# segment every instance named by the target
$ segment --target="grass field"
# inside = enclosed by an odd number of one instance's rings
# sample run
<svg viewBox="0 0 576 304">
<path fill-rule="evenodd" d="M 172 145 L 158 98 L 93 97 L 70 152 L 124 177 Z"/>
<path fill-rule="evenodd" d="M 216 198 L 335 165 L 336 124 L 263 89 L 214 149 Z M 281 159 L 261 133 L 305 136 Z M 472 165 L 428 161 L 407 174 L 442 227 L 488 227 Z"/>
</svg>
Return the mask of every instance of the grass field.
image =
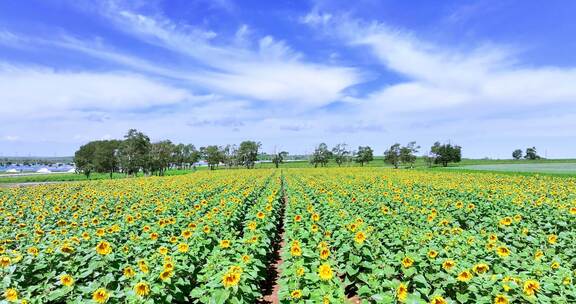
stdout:
<svg viewBox="0 0 576 304">
<path fill-rule="evenodd" d="M 555 173 L 576 174 L 576 163 L 524 163 L 520 164 L 493 164 L 471 165 L 466 165 L 457 168 L 460 168 L 470 170 L 499 171 L 516 172 L 524 172 L 547 173 Z"/>
<path fill-rule="evenodd" d="M 0 190 L 0 300 L 40 303 L 260 303 L 277 299 L 282 303 L 347 303 L 351 298 L 362 303 L 571 303 L 576 301 L 575 275 L 576 179 L 547 176 L 525 176 L 440 170 L 397 170 L 378 168 L 344 168 L 300 169 L 282 169 L 201 171 L 179 176 L 103 180 Z"/>
<path fill-rule="evenodd" d="M 60 173 L 56 174 L 39 174 L 20 176 L 4 176 L 0 177 L 0 184 L 9 184 L 32 183 L 54 182 L 75 181 L 100 180 L 110 179 L 110 175 L 107 173 L 94 173 L 90 175 L 90 179 L 87 179 L 85 175 L 74 173 Z M 173 169 L 171 170 L 167 170 L 165 174 L 168 176 L 188 174 L 195 171 L 191 170 L 177 170 Z M 114 173 L 111 179 L 120 179 L 128 177 L 124 174 L 118 173 Z"/>
<path fill-rule="evenodd" d="M 463 172 L 484 171 L 497 173 L 497 172 L 527 175 L 536 174 L 534 173 L 561 176 L 576 176 L 576 159 L 519 160 L 499 160 L 477 159 L 463 159 L 460 163 L 450 164 L 448 169 L 458 168 Z M 80 181 L 87 180 L 85 176 L 81 174 L 71 173 L 64 173 L 60 174 L 42 174 L 23 176 L 10 176 L 6 175 L 0 177 L 0 184 L 40 183 L 46 182 Z M 292 161 L 281 164 L 279 168 L 315 168 L 307 161 Z M 363 166 L 369 168 L 375 167 L 386 168 L 392 168 L 391 165 L 385 164 L 382 157 L 378 156 L 371 162 Z M 418 158 L 413 167 L 420 170 L 445 170 L 446 168 L 439 167 L 429 168 L 422 158 Z M 194 172 L 194 170 L 177 170 L 174 169 L 166 171 L 166 175 L 179 175 Z M 276 168 L 273 163 L 266 162 L 256 164 L 255 169 L 267 169 Z M 90 180 L 97 180 L 109 179 L 109 175 L 102 173 L 92 173 Z M 360 167 L 358 163 L 350 162 L 342 165 L 343 168 Z M 116 172 L 113 176 L 114 179 L 124 178 L 128 176 Z M 326 167 L 333 168 L 338 166 L 332 159 Z M 238 168 L 229 169 L 222 166 L 216 170 L 238 170 Z M 201 171 L 208 170 L 208 167 L 197 167 L 196 171 Z"/>
</svg>

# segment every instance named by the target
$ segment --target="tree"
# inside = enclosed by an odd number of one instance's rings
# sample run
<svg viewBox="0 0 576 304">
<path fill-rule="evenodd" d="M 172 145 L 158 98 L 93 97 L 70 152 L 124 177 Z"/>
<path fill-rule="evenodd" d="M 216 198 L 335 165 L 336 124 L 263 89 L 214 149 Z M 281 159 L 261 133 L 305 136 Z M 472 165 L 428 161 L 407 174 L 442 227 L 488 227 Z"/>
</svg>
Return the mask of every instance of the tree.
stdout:
<svg viewBox="0 0 576 304">
<path fill-rule="evenodd" d="M 284 151 L 277 153 L 273 155 L 272 161 L 275 165 L 276 168 L 278 168 L 280 164 L 284 162 L 284 160 L 288 154 L 288 152 Z"/>
<path fill-rule="evenodd" d="M 246 166 L 246 168 L 253 168 L 258 156 L 258 151 L 261 146 L 261 142 L 249 141 L 243 141 L 240 145 L 238 149 L 237 154 L 239 164 Z"/>
<path fill-rule="evenodd" d="M 237 145 L 227 145 L 227 146 L 223 148 L 224 163 L 225 163 L 228 168 L 239 165 L 238 164 L 238 150 L 236 146 Z"/>
<path fill-rule="evenodd" d="M 147 167 L 149 171 L 153 174 L 157 171 L 159 176 L 164 176 L 166 169 L 170 168 L 170 163 L 173 161 L 176 149 L 176 146 L 169 140 L 165 140 L 151 144 L 150 149 L 150 154 L 148 158 L 148 162 Z"/>
<path fill-rule="evenodd" d="M 327 145 L 325 143 L 321 143 L 316 147 L 311 159 L 310 158 L 310 163 L 314 165 L 314 167 L 316 167 L 320 164 L 322 167 L 326 166 L 326 165 L 331 157 L 331 153 L 328 149 Z"/>
<path fill-rule="evenodd" d="M 527 148 L 525 154 L 524 159 L 534 160 L 542 158 L 538 155 L 535 147 L 530 147 L 532 148 Z"/>
<path fill-rule="evenodd" d="M 206 147 L 202 147 L 200 150 L 204 159 L 205 159 L 209 166 L 210 170 L 214 170 L 215 168 L 219 163 L 224 161 L 224 155 L 222 149 L 215 145 L 211 145 Z"/>
<path fill-rule="evenodd" d="M 190 144 L 191 145 L 186 145 L 190 148 L 188 148 L 190 151 L 189 155 L 186 160 L 189 165 L 192 166 L 199 161 L 202 157 L 202 155 L 201 151 L 197 150 L 195 146 Z"/>
<path fill-rule="evenodd" d="M 435 164 L 442 164 L 442 166 L 447 167 L 448 163 L 453 162 L 461 162 L 461 147 L 456 145 L 448 144 L 441 144 L 440 142 L 436 142 L 431 148 L 430 154 L 432 155 Z"/>
<path fill-rule="evenodd" d="M 384 162 L 392 165 L 397 169 L 399 165 L 400 161 L 401 153 L 401 148 L 399 143 L 396 143 L 384 152 Z"/>
<path fill-rule="evenodd" d="M 513 151 L 512 156 L 513 158 L 517 160 L 521 159 L 523 155 L 523 151 L 521 149 L 517 149 Z"/>
<path fill-rule="evenodd" d="M 77 170 L 82 171 L 86 178 L 90 178 L 90 173 L 94 170 L 95 166 L 94 161 L 94 157 L 96 150 L 96 142 L 90 142 L 78 148 L 80 149 L 75 152 L 74 161 Z"/>
<path fill-rule="evenodd" d="M 118 157 L 119 149 L 121 145 L 121 141 L 117 140 L 105 140 L 101 141 L 96 141 L 96 147 L 94 155 L 94 167 L 95 171 L 100 172 L 108 172 L 111 178 L 113 177 L 113 173 L 119 169 L 119 159 Z"/>
<path fill-rule="evenodd" d="M 133 174 L 137 175 L 140 170 L 144 171 L 148 166 L 148 160 L 150 148 L 150 139 L 145 134 L 134 129 L 130 129 L 124 137 L 125 139 L 122 143 L 119 150 L 120 159 L 120 163 L 123 171 L 129 175 Z"/>
<path fill-rule="evenodd" d="M 356 154 L 355 161 L 363 166 L 365 164 L 363 163 L 368 163 L 373 160 L 373 151 L 371 147 L 367 146 L 363 147 L 364 146 L 359 146 L 357 151 Z"/>
<path fill-rule="evenodd" d="M 400 149 L 400 161 L 404 164 L 409 164 L 410 168 L 412 168 L 413 167 L 416 160 L 416 156 L 415 154 L 419 152 L 420 146 L 416 146 L 416 142 L 412 141 L 405 146 Z"/>
<path fill-rule="evenodd" d="M 339 167 L 345 162 L 346 162 L 348 157 L 350 153 L 351 152 L 346 149 L 347 145 L 344 143 L 340 143 L 342 144 L 337 144 L 332 150 L 332 154 L 333 156 L 335 161 Z"/>
</svg>

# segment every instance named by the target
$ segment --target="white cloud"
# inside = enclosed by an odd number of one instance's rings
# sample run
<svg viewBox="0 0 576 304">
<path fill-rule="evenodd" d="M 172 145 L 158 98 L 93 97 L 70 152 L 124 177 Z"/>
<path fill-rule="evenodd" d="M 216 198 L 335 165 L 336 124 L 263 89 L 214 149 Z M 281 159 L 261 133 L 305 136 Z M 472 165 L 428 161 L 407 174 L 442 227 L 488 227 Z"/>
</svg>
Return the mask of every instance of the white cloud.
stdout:
<svg viewBox="0 0 576 304">
<path fill-rule="evenodd" d="M 174 104 L 186 101 L 192 97 L 187 91 L 166 85 L 140 75 L 125 73 L 65 72 L 47 68 L 33 67 L 18 67 L 0 63 L 0 99 L 5 106 L 0 107 L 0 113 L 16 116 L 30 114 L 58 113 L 65 111 L 86 109 L 111 111 L 140 109 L 149 107 Z"/>
<path fill-rule="evenodd" d="M 265 36 L 259 39 L 255 50 L 240 46 L 233 41 L 228 44 L 218 44 L 212 41 L 213 36 L 199 29 L 180 26 L 165 19 L 146 16 L 122 9 L 119 14 L 108 10 L 107 14 L 110 19 L 117 23 L 119 28 L 147 42 L 183 55 L 207 70 L 190 71 L 187 78 L 196 84 L 207 85 L 210 89 L 220 91 L 233 95 L 274 102 L 288 102 L 295 105 L 314 107 L 332 102 L 342 97 L 342 92 L 347 88 L 361 82 L 361 75 L 353 68 L 304 62 L 302 55 L 291 48 L 283 41 L 277 40 L 271 36 Z M 240 28 L 239 33 L 244 36 L 245 28 Z"/>
<path fill-rule="evenodd" d="M 20 138 L 19 136 L 11 135 L 5 135 L 0 137 L 0 141 L 5 141 L 12 142 L 20 140 Z"/>
<path fill-rule="evenodd" d="M 412 33 L 393 28 L 385 24 L 376 22 L 370 23 L 344 17 L 340 18 L 324 18 L 307 16 L 308 23 L 324 30 L 328 35 L 333 35 L 351 46 L 362 46 L 367 48 L 387 70 L 403 75 L 407 80 L 385 86 L 368 94 L 363 98 L 345 98 L 363 106 L 368 114 L 402 111 L 406 112 L 459 106 L 469 104 L 483 104 L 494 107 L 510 104 L 534 105 L 538 104 L 561 103 L 575 104 L 576 100 L 576 68 L 540 67 L 523 67 L 509 47 L 487 44 L 466 50 L 429 43 L 415 37 Z"/>
</svg>

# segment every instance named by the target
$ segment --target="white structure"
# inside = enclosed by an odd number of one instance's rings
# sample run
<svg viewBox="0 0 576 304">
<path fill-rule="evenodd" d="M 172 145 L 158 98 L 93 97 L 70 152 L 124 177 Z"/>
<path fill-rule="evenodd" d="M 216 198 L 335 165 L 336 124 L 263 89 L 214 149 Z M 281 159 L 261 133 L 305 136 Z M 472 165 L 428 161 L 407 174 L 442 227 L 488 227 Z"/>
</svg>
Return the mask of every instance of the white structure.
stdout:
<svg viewBox="0 0 576 304">
<path fill-rule="evenodd" d="M 7 173 L 18 173 L 19 171 L 13 168 L 14 169 L 10 169 L 5 172 Z"/>
<path fill-rule="evenodd" d="M 46 168 L 42 168 L 36 171 L 38 173 L 51 173 L 51 171 Z"/>
</svg>

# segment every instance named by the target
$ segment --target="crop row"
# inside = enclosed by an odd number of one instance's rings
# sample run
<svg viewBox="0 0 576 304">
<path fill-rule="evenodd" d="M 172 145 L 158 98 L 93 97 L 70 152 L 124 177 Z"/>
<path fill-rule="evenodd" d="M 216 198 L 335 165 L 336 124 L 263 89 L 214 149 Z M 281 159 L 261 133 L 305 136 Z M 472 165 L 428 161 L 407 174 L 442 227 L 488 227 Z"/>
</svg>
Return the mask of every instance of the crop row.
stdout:
<svg viewBox="0 0 576 304">
<path fill-rule="evenodd" d="M 0 286 L 7 300 L 37 303 L 55 302 L 84 303 L 90 300 L 101 303 L 106 302 L 228 302 L 245 303 L 259 297 L 259 285 L 269 257 L 268 245 L 274 233 L 278 200 L 279 178 L 267 172 L 252 173 L 244 171 L 239 179 L 224 173 L 212 175 L 201 173 L 188 177 L 155 178 L 13 189 L 0 192 L 0 211 L 2 215 L 0 231 Z"/>
</svg>

